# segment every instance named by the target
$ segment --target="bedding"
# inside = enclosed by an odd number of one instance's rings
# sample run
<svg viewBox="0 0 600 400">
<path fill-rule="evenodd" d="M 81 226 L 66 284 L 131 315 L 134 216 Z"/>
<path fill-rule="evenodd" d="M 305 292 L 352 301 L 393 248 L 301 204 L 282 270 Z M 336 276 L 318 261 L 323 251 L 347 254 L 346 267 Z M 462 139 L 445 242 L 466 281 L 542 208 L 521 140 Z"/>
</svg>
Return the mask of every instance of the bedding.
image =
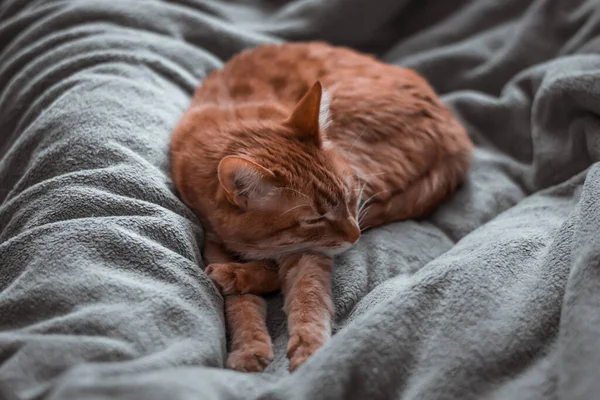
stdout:
<svg viewBox="0 0 600 400">
<path fill-rule="evenodd" d="M 2 0 L 0 8 L 0 386 L 7 396 L 23 399 L 592 399 L 600 392 L 600 137 L 600 4 L 593 0 L 447 0 L 443 2 L 404 0 L 292 0 L 217 1 L 213 0 Z M 204 76 L 239 51 L 265 42 L 322 40 L 372 53 L 387 62 L 412 68 L 424 75 L 465 125 L 477 146 L 468 182 L 428 219 L 390 224 L 366 233 L 354 248 L 337 258 L 333 286 L 336 311 L 333 338 L 292 375 L 287 371 L 285 318 L 280 295 L 269 297 L 268 327 L 274 340 L 275 358 L 263 374 L 246 374 L 223 369 L 227 348 L 221 295 L 202 271 L 203 230 L 196 216 L 179 200 L 169 177 L 168 141 L 172 130 Z"/>
</svg>

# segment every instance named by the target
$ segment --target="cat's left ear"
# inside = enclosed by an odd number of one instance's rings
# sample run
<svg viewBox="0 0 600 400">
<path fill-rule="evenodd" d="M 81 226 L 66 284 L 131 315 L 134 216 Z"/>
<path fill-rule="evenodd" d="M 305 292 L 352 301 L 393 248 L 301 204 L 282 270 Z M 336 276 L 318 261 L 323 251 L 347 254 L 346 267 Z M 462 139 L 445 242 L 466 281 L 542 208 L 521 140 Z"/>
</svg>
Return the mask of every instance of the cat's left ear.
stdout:
<svg viewBox="0 0 600 400">
<path fill-rule="evenodd" d="M 277 200 L 272 196 L 275 190 L 275 174 L 271 171 L 252 161 L 243 157 L 233 156 L 227 156 L 222 159 L 218 166 L 218 178 L 228 200 L 233 204 L 244 210 L 253 208 L 268 207 L 270 203 Z"/>
<path fill-rule="evenodd" d="M 322 88 L 320 81 L 317 81 L 298 103 L 287 122 L 287 125 L 294 129 L 300 139 L 306 141 L 313 140 L 320 146 L 324 142 L 323 131 L 329 122 L 329 96 L 326 91 Z"/>
</svg>

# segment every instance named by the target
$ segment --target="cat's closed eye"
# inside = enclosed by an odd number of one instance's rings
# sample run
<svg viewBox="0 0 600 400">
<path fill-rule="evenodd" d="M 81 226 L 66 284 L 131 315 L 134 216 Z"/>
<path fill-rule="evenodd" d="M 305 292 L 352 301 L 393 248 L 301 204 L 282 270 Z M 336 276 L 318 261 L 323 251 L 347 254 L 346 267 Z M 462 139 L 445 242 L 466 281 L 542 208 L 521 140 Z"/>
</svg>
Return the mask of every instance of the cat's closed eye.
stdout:
<svg viewBox="0 0 600 400">
<path fill-rule="evenodd" d="M 316 217 L 312 217 L 301 220 L 301 225 L 308 226 L 315 226 L 320 224 L 324 222 L 325 221 L 325 217 L 323 216 L 314 216 Z"/>
</svg>

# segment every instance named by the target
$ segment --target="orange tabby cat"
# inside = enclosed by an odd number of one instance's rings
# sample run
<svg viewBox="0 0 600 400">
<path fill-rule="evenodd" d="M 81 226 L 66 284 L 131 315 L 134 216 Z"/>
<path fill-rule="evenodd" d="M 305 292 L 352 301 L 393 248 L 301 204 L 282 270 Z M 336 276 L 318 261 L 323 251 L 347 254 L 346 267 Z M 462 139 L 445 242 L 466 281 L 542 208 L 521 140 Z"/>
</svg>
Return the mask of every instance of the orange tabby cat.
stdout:
<svg viewBox="0 0 600 400">
<path fill-rule="evenodd" d="M 385 64 L 349 49 L 314 42 L 261 46 L 233 57 L 223 68 L 210 74 L 198 89 L 191 104 L 174 131 L 171 144 L 172 173 L 175 184 L 185 202 L 199 214 L 206 231 L 206 245 L 203 256 L 208 266 L 206 271 L 225 295 L 225 312 L 232 343 L 226 366 L 241 371 L 261 371 L 273 358 L 271 341 L 265 325 L 266 303 L 260 295 L 283 289 L 290 336 L 287 353 L 292 372 L 329 339 L 333 308 L 330 283 L 333 256 L 345 250 L 359 239 L 362 230 L 394 221 L 425 216 L 453 192 L 466 176 L 473 146 L 465 131 L 423 78 L 413 71 Z"/>
</svg>

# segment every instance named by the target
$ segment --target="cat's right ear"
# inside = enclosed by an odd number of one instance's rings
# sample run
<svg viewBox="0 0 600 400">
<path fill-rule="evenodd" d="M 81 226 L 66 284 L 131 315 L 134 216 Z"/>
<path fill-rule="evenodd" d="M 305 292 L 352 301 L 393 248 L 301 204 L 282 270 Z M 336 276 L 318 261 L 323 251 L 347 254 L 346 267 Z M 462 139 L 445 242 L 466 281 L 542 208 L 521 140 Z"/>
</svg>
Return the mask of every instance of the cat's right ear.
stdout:
<svg viewBox="0 0 600 400">
<path fill-rule="evenodd" d="M 318 80 L 302 98 L 296 106 L 286 124 L 293 129 L 301 140 L 305 141 L 312 140 L 320 146 L 323 141 L 323 131 L 329 122 L 329 96 Z"/>
<path fill-rule="evenodd" d="M 265 207 L 275 190 L 274 181 L 275 175 L 269 170 L 254 162 L 243 157 L 233 156 L 226 156 L 220 162 L 218 168 L 218 178 L 228 200 L 234 205 L 244 210 Z"/>
</svg>

